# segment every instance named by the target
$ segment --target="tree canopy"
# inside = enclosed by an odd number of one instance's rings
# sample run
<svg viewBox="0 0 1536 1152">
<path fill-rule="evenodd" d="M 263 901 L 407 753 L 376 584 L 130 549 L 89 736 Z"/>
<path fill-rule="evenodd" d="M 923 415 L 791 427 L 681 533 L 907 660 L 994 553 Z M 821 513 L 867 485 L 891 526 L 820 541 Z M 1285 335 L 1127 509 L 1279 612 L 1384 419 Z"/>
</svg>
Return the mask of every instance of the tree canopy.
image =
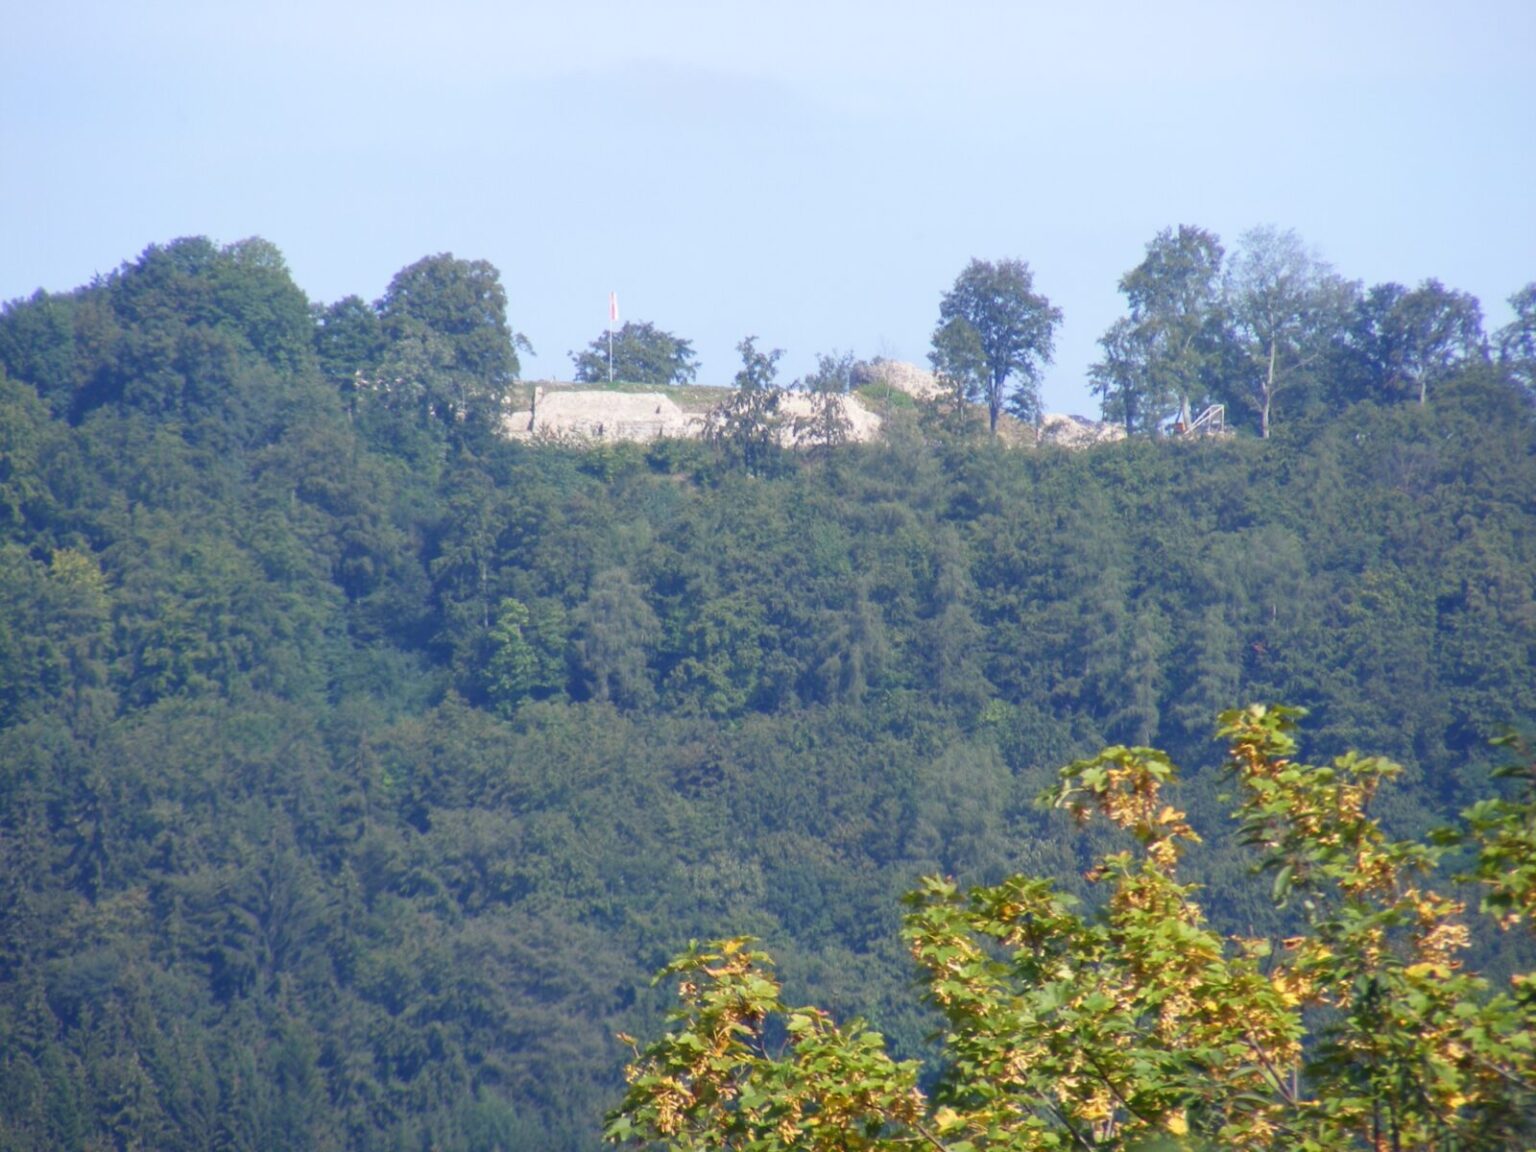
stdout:
<svg viewBox="0 0 1536 1152">
<path fill-rule="evenodd" d="M 464 261 L 448 253 L 423 258 L 395 275 L 377 306 L 387 344 L 381 369 L 382 386 L 406 406 L 418 405 L 448 427 L 466 421 L 486 425 L 493 424 L 499 417 L 520 369 L 518 351 L 527 341 L 511 329 L 506 312 L 506 298 L 497 269 L 486 260 Z"/>
<path fill-rule="evenodd" d="M 1354 367 L 1358 377 L 1350 382 L 1362 394 L 1388 402 L 1406 398 L 1425 404 L 1430 388 L 1487 354 L 1480 306 L 1474 297 L 1447 289 L 1437 280 L 1431 278 L 1412 291 L 1396 283 L 1376 284 L 1358 302 L 1346 338 L 1355 355 Z"/>
<path fill-rule="evenodd" d="M 678 385 L 692 383 L 697 375 L 696 355 L 690 342 L 659 329 L 648 321 L 628 321 L 611 336 L 612 378 L 619 381 L 661 385 Z M 609 334 L 596 337 L 584 351 L 570 354 L 575 367 L 575 381 L 595 384 L 610 379 Z"/>
<path fill-rule="evenodd" d="M 1211 393 L 1227 343 L 1222 291 L 1224 249 L 1215 234 L 1183 224 L 1176 230 L 1164 229 L 1148 244 L 1144 260 L 1122 277 L 1119 285 L 1128 302 L 1129 316 L 1117 321 L 1099 341 L 1105 357 L 1090 369 L 1093 391 L 1101 396 L 1104 417 L 1122 422 L 1128 433 L 1155 432 L 1186 404 L 1203 402 Z"/>
<path fill-rule="evenodd" d="M 972 259 L 940 301 L 939 323 L 933 334 L 931 360 L 937 373 L 969 399 L 982 399 L 987 409 L 990 429 L 995 433 L 998 419 L 1005 408 L 1028 422 L 1038 418 L 1040 371 L 1053 360 L 1055 331 L 1063 315 L 1043 294 L 1035 293 L 1031 269 L 1022 259 L 1006 259 L 994 262 Z"/>
<path fill-rule="evenodd" d="M 1055 958 L 1074 979 L 1101 975 L 1117 1037 L 1092 1030 L 1099 1004 L 1064 996 L 1021 1042 L 1067 1036 L 1127 1087 L 1168 1071 L 1193 1136 L 1212 1130 L 1189 1068 L 1213 1033 L 1165 1036 L 1161 1004 L 1132 959 L 1208 942 L 1211 963 L 1186 982 L 1230 976 L 1235 997 L 1282 971 L 1315 976 L 1318 1005 L 1300 988 L 1303 1100 L 1323 1099 L 1325 1042 L 1351 1053 L 1347 1108 L 1377 1097 L 1404 1133 L 1460 1091 L 1451 1127 L 1466 1142 L 1486 1086 L 1432 1045 L 1481 1023 L 1484 1057 L 1504 1034 L 1487 1005 L 1536 959 L 1529 935 L 1497 926 L 1518 909 L 1533 853 L 1520 775 L 1496 780 L 1486 736 L 1536 718 L 1536 408 L 1522 379 L 1519 329 L 1434 378 L 1425 397 L 1353 391 L 1343 331 L 1278 403 L 1273 433 L 1162 443 L 1140 437 L 1075 452 L 949 435 L 920 404 L 885 403 L 881 439 L 812 453 L 682 440 L 581 445 L 516 440 L 420 403 L 386 368 L 423 346 L 450 366 L 454 332 L 386 318 L 368 294 L 313 307 L 268 244 L 187 238 L 155 246 L 88 284 L 0 305 L 0 1149 L 19 1152 L 113 1148 L 594 1152 L 632 1054 L 613 1035 L 661 1036 L 669 997 L 645 978 L 691 938 L 756 936 L 778 961 L 779 997 L 881 1033 L 870 1061 L 918 1065 L 923 1123 L 981 1117 L 984 1100 L 944 1096 L 947 1018 L 915 997 L 899 899 L 920 876 L 958 877 L 986 892 L 1013 875 L 1062 929 Z M 1402 864 L 1394 894 L 1345 892 L 1347 860 L 1235 842 L 1210 719 L 1232 700 L 1293 700 L 1307 707 L 1311 772 L 1275 786 L 1367 785 L 1337 758 L 1364 747 L 1403 765 L 1390 787 L 1371 785 L 1362 860 Z M 1116 932 L 1102 912 L 1123 877 L 1083 871 L 1126 850 L 1138 883 L 1148 852 L 1096 815 L 1075 835 L 1030 799 L 1105 746 L 1158 747 L 1188 771 L 1160 794 L 1204 840 L 1176 839 L 1177 870 L 1138 889 L 1178 912 L 1163 935 Z M 1472 901 L 1457 873 L 1484 878 L 1492 917 L 1452 916 L 1468 933 L 1451 978 L 1413 968 L 1420 911 L 1397 896 Z M 921 898 L 954 941 L 1007 968 L 1010 960 L 959 888 Z M 1341 974 L 1382 927 L 1381 1001 L 1347 1000 Z M 1234 1053 L 1212 1053 L 1210 1090 L 1232 1118 L 1256 1115 Z M 1111 1102 L 1115 1139 L 1177 1121 L 1177 1101 L 1148 1087 L 1134 1114 Z M 742 350 L 744 396 L 776 396 L 780 360 L 755 339 Z M 860 376 L 836 353 L 799 385 L 833 401 Z M 1352 1013 L 1383 1004 L 1432 1023 L 1448 1001 L 1453 1021 L 1414 1033 Z M 816 1017 L 822 1054 L 865 1080 Z M 1393 1078 L 1417 1052 L 1425 1073 L 1391 1098 Z M 1310 801 L 1337 815 L 1355 793 L 1312 790 Z M 1060 1108 L 1089 1108 L 1089 1070 Z M 1466 809 L 1458 844 L 1429 835 Z M 1007 1022 L 1047 999 L 1002 1001 Z M 1066 803 L 1096 797 L 1085 769 Z"/>
<path fill-rule="evenodd" d="M 1304 898 L 1301 930 L 1280 941 L 1214 930 L 1177 868 L 1187 847 L 1200 838 L 1164 796 L 1178 777 L 1171 760 L 1155 749 L 1114 747 L 1067 767 L 1045 800 L 1085 821 L 1097 816 L 1130 836 L 1136 848 L 1104 852 L 1087 875 L 1107 891 L 1086 914 L 1048 878 L 1021 874 L 963 893 L 952 880 L 930 875 L 909 895 L 904 938 L 945 1028 L 935 1076 L 890 1055 L 883 1037 L 859 1019 L 840 1026 L 825 1010 L 785 1005 L 768 957 L 743 937 L 688 948 L 658 978 L 676 983 L 680 1002 L 663 1037 L 633 1051 L 624 1103 L 609 1117 L 608 1139 L 678 1148 L 933 1150 L 1194 1147 L 1289 1150 L 1523 1148 L 1536 1132 L 1536 973 L 1515 976 L 1505 990 L 1461 969 L 1463 903 L 1431 889 L 1427 875 L 1454 843 L 1471 845 L 1488 907 L 1513 925 L 1536 910 L 1536 765 L 1516 765 L 1522 795 L 1470 809 L 1461 828 L 1426 843 L 1392 839 L 1366 809 L 1379 787 L 1402 772 L 1390 761 L 1350 753 L 1317 767 L 1296 761 L 1295 711 L 1255 706 L 1221 718 L 1244 843 L 1257 847 L 1277 902 Z"/>
<path fill-rule="evenodd" d="M 1515 313 L 1514 319 L 1496 334 L 1496 345 L 1499 363 L 1532 394 L 1536 396 L 1536 282 L 1532 282 L 1511 296 L 1508 301 Z"/>
<path fill-rule="evenodd" d="M 777 385 L 778 363 L 783 354 L 781 349 L 766 351 L 757 348 L 757 336 L 747 336 L 736 346 L 743 363 L 733 379 L 734 389 L 705 416 L 704 437 L 750 474 L 759 473 L 779 456 L 786 424 L 782 410 L 783 390 Z"/>
<path fill-rule="evenodd" d="M 1326 355 L 1329 339 L 1343 327 L 1343 318 L 1352 301 L 1353 288 L 1334 274 L 1331 267 L 1312 253 L 1294 231 L 1261 226 L 1244 234 L 1240 248 L 1228 270 L 1227 293 L 1236 335 L 1246 355 L 1246 368 L 1237 374 L 1235 393 L 1258 413 L 1260 437 L 1269 438 L 1274 407 L 1280 392 L 1298 390 L 1315 377 Z"/>
</svg>

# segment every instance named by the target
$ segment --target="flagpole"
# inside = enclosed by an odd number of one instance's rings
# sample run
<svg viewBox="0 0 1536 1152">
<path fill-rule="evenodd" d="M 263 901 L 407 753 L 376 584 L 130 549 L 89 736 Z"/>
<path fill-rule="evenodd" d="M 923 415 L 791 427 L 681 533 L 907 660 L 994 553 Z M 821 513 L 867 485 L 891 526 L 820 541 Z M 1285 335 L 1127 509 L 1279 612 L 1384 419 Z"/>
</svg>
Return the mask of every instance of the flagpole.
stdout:
<svg viewBox="0 0 1536 1152">
<path fill-rule="evenodd" d="M 613 384 L 613 329 L 618 317 L 618 309 L 616 292 L 610 292 L 608 338 L 608 383 Z"/>
</svg>

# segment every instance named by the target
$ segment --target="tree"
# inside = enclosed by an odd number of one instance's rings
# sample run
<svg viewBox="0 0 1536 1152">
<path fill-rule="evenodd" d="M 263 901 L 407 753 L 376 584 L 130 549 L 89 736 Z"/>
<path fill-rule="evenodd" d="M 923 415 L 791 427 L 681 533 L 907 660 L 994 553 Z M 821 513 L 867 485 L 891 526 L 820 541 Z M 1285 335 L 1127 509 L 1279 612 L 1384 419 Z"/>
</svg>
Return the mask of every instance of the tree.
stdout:
<svg viewBox="0 0 1536 1152">
<path fill-rule="evenodd" d="M 652 323 L 630 321 L 611 336 L 613 379 L 626 382 L 665 385 L 693 383 L 697 373 L 696 355 L 690 342 L 655 327 Z M 598 383 L 609 379 L 609 335 L 598 336 L 583 352 L 570 354 L 575 366 L 575 378 L 577 382 Z"/>
<path fill-rule="evenodd" d="M 1124 421 L 1128 433 L 1156 431 L 1184 402 L 1203 397 L 1222 344 L 1221 277 L 1224 251 L 1217 235 L 1192 226 L 1180 225 L 1177 232 L 1165 228 L 1148 244 L 1143 262 L 1122 277 L 1119 286 L 1129 305 L 1130 316 L 1117 321 L 1099 341 L 1106 358 L 1090 368 L 1094 392 L 1102 397 L 1104 418 Z"/>
<path fill-rule="evenodd" d="M 762 352 L 756 348 L 756 336 L 749 336 L 736 346 L 742 358 L 742 367 L 733 378 L 733 385 L 739 392 L 764 394 L 774 391 L 778 372 L 777 364 L 783 355 L 783 349 L 774 349 L 768 352 Z"/>
<path fill-rule="evenodd" d="M 371 385 L 384 350 L 385 340 L 379 314 L 357 295 L 349 295 L 329 305 L 314 307 L 314 344 L 321 370 L 327 381 L 352 405 L 360 388 Z"/>
<path fill-rule="evenodd" d="M 555 602 L 542 602 L 533 609 L 516 599 L 504 597 L 497 610 L 495 623 L 489 630 L 489 655 L 484 674 L 486 696 L 497 713 L 505 717 L 514 715 L 519 704 L 528 697 L 545 698 L 561 690 L 566 680 L 564 663 L 565 629 L 564 615 Z"/>
<path fill-rule="evenodd" d="M 1412 291 L 1396 283 L 1375 284 L 1356 305 L 1348 339 L 1356 364 L 1356 388 L 1366 395 L 1381 399 L 1416 398 L 1420 406 L 1426 402 L 1429 389 L 1474 361 L 1487 358 L 1480 305 L 1474 296 L 1446 289 L 1437 279 L 1429 279 Z"/>
<path fill-rule="evenodd" d="M 1144 431 L 1152 431 L 1161 426 L 1168 413 L 1168 395 L 1158 395 L 1148 367 L 1153 355 L 1148 331 L 1127 317 L 1119 317 L 1098 340 L 1104 357 L 1089 367 L 1091 391 L 1101 398 L 1101 415 L 1104 420 L 1123 424 L 1128 434 Z"/>
<path fill-rule="evenodd" d="M 76 346 L 75 321 L 80 301 L 64 295 L 51 295 L 39 289 L 30 298 L 11 301 L 0 306 L 0 363 L 12 378 L 31 384 L 58 415 L 68 413 L 74 404 L 76 393 L 82 383 L 80 359 Z"/>
<path fill-rule="evenodd" d="M 1259 413 L 1261 437 L 1268 438 L 1277 395 L 1298 387 L 1326 351 L 1328 338 L 1343 328 L 1343 313 L 1351 301 L 1352 288 L 1334 274 L 1330 266 L 1310 253 L 1293 230 L 1282 231 L 1268 226 L 1252 229 L 1242 237 L 1242 247 L 1228 271 L 1226 295 L 1249 366 L 1239 392 Z"/>
<path fill-rule="evenodd" d="M 490 424 L 498 419 L 520 369 L 518 349 L 528 350 L 527 338 L 512 331 L 506 315 L 506 297 L 496 268 L 488 262 L 460 260 L 447 253 L 426 257 L 396 274 L 377 306 L 388 345 L 385 361 L 385 385 L 407 406 L 417 405 L 449 427 L 465 421 Z"/>
<path fill-rule="evenodd" d="M 595 700 L 611 702 L 621 708 L 643 707 L 656 699 L 649 668 L 650 656 L 661 637 L 661 624 L 639 587 L 624 569 L 616 568 L 601 573 L 594 579 L 587 598 L 574 613 L 574 660 L 579 678 Z"/>
<path fill-rule="evenodd" d="M 274 367 L 287 372 L 297 372 L 313 364 L 312 325 L 309 300 L 293 281 L 281 251 L 273 244 L 259 237 L 250 237 L 222 247 L 213 274 L 215 302 L 221 316 L 239 330 L 261 356 Z"/>
<path fill-rule="evenodd" d="M 120 269 L 110 280 L 118 317 L 132 325 L 160 327 L 172 319 L 189 327 L 206 326 L 237 338 L 275 368 L 288 374 L 312 365 L 312 326 L 309 301 L 293 282 L 281 252 L 271 243 L 255 236 L 220 248 L 205 236 L 180 238 L 165 245 L 151 245 L 135 262 Z"/>
<path fill-rule="evenodd" d="M 995 433 L 999 416 L 1005 407 L 1023 420 L 1034 421 L 1039 415 L 1039 378 L 1042 367 L 1052 362 L 1055 330 L 1062 321 L 1062 312 L 1034 290 L 1032 273 L 1026 261 L 1008 258 L 995 263 L 973 259 L 941 299 L 939 323 L 933 336 L 931 359 L 937 373 L 978 385 L 987 405 L 990 430 Z"/>
<path fill-rule="evenodd" d="M 781 410 L 782 390 L 776 386 L 777 364 L 783 354 L 780 348 L 765 353 L 756 348 L 757 336 L 747 336 L 736 348 L 742 359 L 742 367 L 734 378 L 734 391 L 706 415 L 704 427 L 705 439 L 726 451 L 749 473 L 757 474 L 779 449 L 784 422 Z"/>
<path fill-rule="evenodd" d="M 929 357 L 935 375 L 937 388 L 933 401 L 941 426 L 962 434 L 974 427 L 973 406 L 986 395 L 989 373 L 978 329 L 960 316 L 943 323 L 933 338 L 933 347 Z"/>
<path fill-rule="evenodd" d="M 1278 904 L 1300 896 L 1303 931 L 1279 942 L 1218 934 L 1177 872 L 1194 830 L 1162 794 L 1177 776 L 1172 762 L 1154 749 L 1115 747 L 1069 766 L 1043 800 L 1083 821 L 1100 817 L 1131 837 L 1138 849 L 1108 852 L 1087 875 L 1109 891 L 1087 914 L 1045 880 L 1020 875 L 964 893 L 946 878 L 926 877 L 908 898 L 905 938 L 945 1026 L 943 1059 L 931 1092 L 919 1062 L 892 1059 L 881 1036 L 859 1020 L 840 1026 L 818 1008 L 786 1006 L 767 957 L 743 937 L 691 948 L 661 972 L 679 981 L 680 1005 L 666 1035 L 636 1052 L 627 1070 L 628 1093 L 605 1129 L 610 1142 L 662 1141 L 676 1149 L 842 1150 L 1107 1149 L 1206 1147 L 1280 1150 L 1515 1148 L 1528 1146 L 1536 1087 L 1536 1050 L 1528 1027 L 1536 999 L 1530 976 L 1516 976 L 1505 994 L 1458 967 L 1467 939 L 1460 903 L 1431 891 L 1425 877 L 1451 845 L 1466 845 L 1477 858 L 1473 876 L 1488 888 L 1484 907 L 1512 922 L 1536 913 L 1536 768 L 1519 768 L 1524 795 L 1470 808 L 1464 830 L 1424 843 L 1391 840 L 1366 809 L 1375 792 L 1400 769 L 1386 760 L 1348 753 L 1321 767 L 1296 761 L 1295 710 L 1256 706 L 1221 717 L 1244 842 L 1258 848 Z"/>
<path fill-rule="evenodd" d="M 848 394 L 851 390 L 854 365 L 853 353 L 818 354 L 816 371 L 796 383 L 798 387 L 809 393 L 811 400 L 811 413 L 795 419 L 793 429 L 795 443 L 820 450 L 842 446 L 852 438 L 854 429 L 846 408 Z"/>
<path fill-rule="evenodd" d="M 1496 333 L 1496 345 L 1499 364 L 1530 393 L 1536 396 L 1536 282 L 1532 282 L 1510 297 L 1509 303 L 1515 313 L 1515 319 Z"/>
</svg>

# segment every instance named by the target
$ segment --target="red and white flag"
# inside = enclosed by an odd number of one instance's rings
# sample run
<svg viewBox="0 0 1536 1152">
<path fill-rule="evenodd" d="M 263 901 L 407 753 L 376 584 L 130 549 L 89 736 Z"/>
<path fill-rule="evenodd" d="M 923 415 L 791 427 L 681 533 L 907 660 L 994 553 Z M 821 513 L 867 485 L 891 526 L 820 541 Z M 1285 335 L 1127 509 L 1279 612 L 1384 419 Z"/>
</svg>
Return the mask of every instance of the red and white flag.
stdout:
<svg viewBox="0 0 1536 1152">
<path fill-rule="evenodd" d="M 609 315 L 610 327 L 618 325 L 619 313 L 616 292 L 610 292 L 609 307 Z"/>
</svg>

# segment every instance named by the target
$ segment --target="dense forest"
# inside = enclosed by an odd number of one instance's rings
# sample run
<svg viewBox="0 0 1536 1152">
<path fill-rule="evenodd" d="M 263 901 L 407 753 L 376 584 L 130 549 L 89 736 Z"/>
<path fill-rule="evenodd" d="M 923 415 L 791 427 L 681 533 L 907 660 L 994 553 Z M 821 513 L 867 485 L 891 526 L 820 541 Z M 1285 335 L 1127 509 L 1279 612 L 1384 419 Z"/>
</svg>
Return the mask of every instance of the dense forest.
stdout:
<svg viewBox="0 0 1536 1152">
<path fill-rule="evenodd" d="M 747 933 L 769 943 L 794 994 L 877 1023 L 899 1053 L 922 1051 L 935 1022 L 912 998 L 897 897 L 925 873 L 991 883 L 1018 869 L 1074 884 L 1106 840 L 1032 804 L 1063 764 L 1113 743 L 1163 746 L 1187 768 L 1179 800 L 1199 829 L 1226 813 L 1213 725 L 1220 710 L 1258 699 L 1308 708 L 1303 736 L 1317 757 L 1360 746 L 1407 767 L 1376 812 L 1389 827 L 1420 835 L 1490 789 L 1488 737 L 1536 720 L 1535 287 L 1517 297 L 1517 323 L 1487 339 L 1475 301 L 1435 285 L 1358 290 L 1321 276 L 1332 307 L 1252 345 L 1271 375 L 1245 376 L 1240 345 L 1210 336 L 1210 312 L 1168 303 L 1128 273 L 1130 316 L 1107 339 L 1100 394 L 1135 436 L 1085 451 L 1008 446 L 942 406 L 890 405 L 883 441 L 804 453 L 675 441 L 581 449 L 506 441 L 497 420 L 517 384 L 519 347 L 494 267 L 438 255 L 401 270 L 379 300 L 311 304 L 269 242 L 186 239 L 155 247 L 90 285 L 6 304 L 0 328 L 0 1149 L 592 1149 L 622 1089 L 619 1032 L 652 1033 L 666 1004 L 648 976 L 692 938 Z M 1213 837 L 1187 857 L 1213 920 L 1265 935 L 1288 923 L 1227 841 Z M 1237 434 L 1189 440 L 1162 434 L 1177 399 L 1229 399 Z M 1515 937 L 1488 933 L 1473 943 L 1478 966 L 1496 974 L 1530 962 Z M 1186 239 L 1183 229 L 1149 245 L 1146 268 Z M 965 358 L 947 317 L 941 370 Z M 1461 325 L 1437 344 L 1425 314 Z M 1241 380 L 1255 381 L 1260 403 L 1240 409 Z"/>
</svg>

